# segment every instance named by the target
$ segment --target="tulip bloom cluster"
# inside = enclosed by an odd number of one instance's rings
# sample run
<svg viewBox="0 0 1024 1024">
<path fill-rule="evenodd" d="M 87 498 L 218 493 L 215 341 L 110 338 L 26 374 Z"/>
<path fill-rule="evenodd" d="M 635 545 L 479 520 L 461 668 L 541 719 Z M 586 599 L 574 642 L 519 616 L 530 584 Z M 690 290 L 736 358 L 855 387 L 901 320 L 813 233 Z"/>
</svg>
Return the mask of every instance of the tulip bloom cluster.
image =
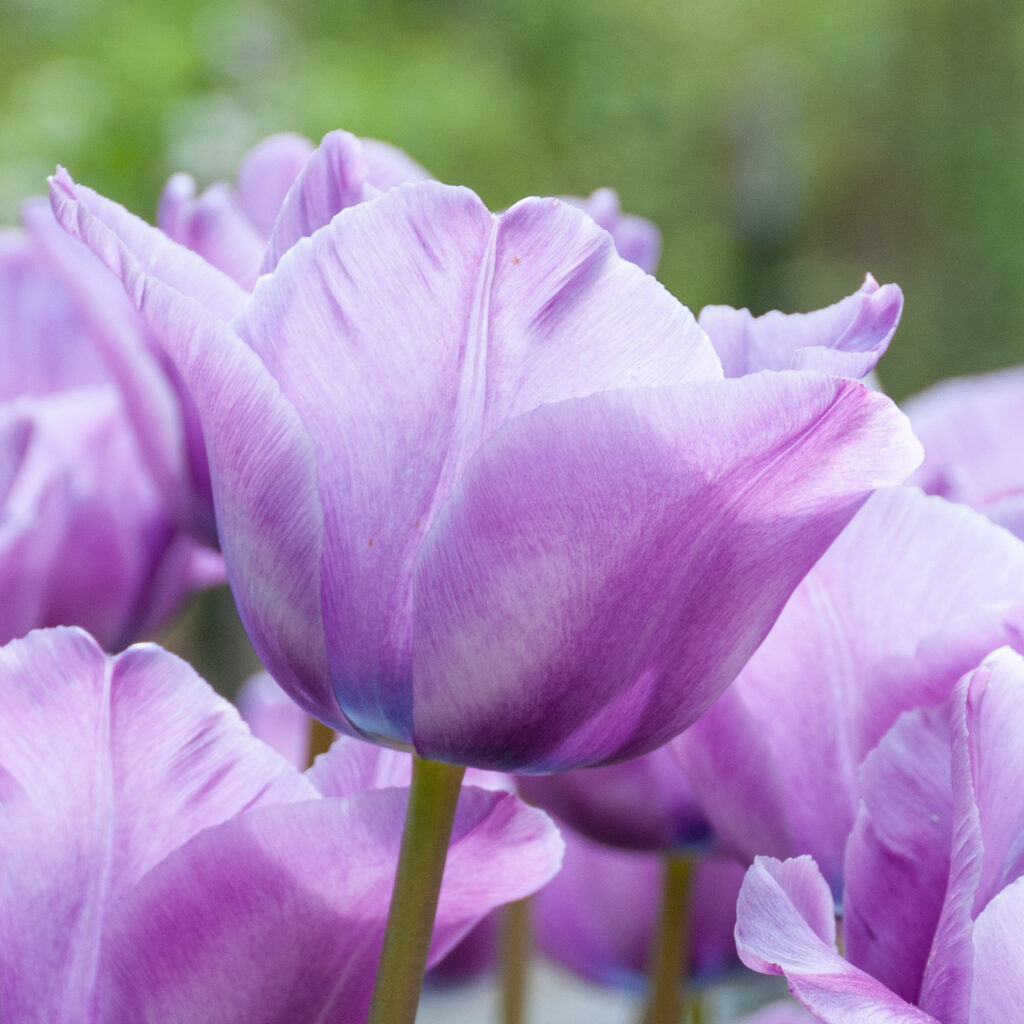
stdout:
<svg viewBox="0 0 1024 1024">
<path fill-rule="evenodd" d="M 317 146 L 293 134 L 268 138 L 242 160 L 236 182 L 199 190 L 186 174 L 167 182 L 155 228 L 58 170 L 49 207 L 27 204 L 23 231 L 0 235 L 0 641 L 0 791 L 0 1014 L 5 1022 L 411 1022 L 425 965 L 458 976 L 496 908 L 534 893 L 537 947 L 598 982 L 637 985 L 653 959 L 650 1024 L 677 1019 L 680 972 L 707 983 L 740 969 L 732 937 L 739 891 L 738 956 L 757 972 L 781 973 L 816 1020 L 1006 1020 L 1020 994 L 996 980 L 1009 970 L 1019 877 L 1019 765 L 1004 729 L 1023 725 L 1024 543 L 997 524 L 1020 527 L 1021 460 L 1001 445 L 1020 390 L 1019 371 L 979 383 L 988 418 L 972 413 L 973 385 L 957 384 L 907 405 L 927 451 L 892 401 L 865 383 L 897 331 L 903 293 L 873 280 L 825 310 L 791 315 L 708 306 L 696 318 L 655 280 L 659 235 L 603 188 L 586 199 L 525 199 L 495 214 L 470 190 L 441 184 L 399 150 L 334 131 Z M 224 573 L 267 675 L 249 684 L 238 703 L 251 729 L 183 663 L 151 644 L 107 654 L 147 634 L 194 588 Z M 342 734 L 308 771 L 309 715 Z M 797 1024 L 810 1018 L 794 1003 L 762 1010 L 750 1024 Z M 495 773 L 587 837 L 566 835 Z M 841 899 L 849 963 L 835 950 L 835 899 Z M 660 876 L 685 883 L 657 909 Z"/>
</svg>

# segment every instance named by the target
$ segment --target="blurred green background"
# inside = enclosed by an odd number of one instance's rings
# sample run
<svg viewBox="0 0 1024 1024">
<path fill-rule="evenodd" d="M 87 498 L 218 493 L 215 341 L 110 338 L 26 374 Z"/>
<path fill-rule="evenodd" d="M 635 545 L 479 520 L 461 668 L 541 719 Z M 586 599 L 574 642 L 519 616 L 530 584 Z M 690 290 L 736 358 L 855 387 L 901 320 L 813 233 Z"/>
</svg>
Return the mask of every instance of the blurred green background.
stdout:
<svg viewBox="0 0 1024 1024">
<path fill-rule="evenodd" d="M 175 170 L 190 170 L 202 184 L 232 174 L 243 151 L 266 134 L 289 128 L 317 138 L 336 127 L 394 142 L 443 180 L 471 185 L 496 209 L 528 194 L 586 193 L 605 184 L 619 189 L 624 209 L 651 217 L 664 232 L 661 280 L 694 310 L 710 302 L 792 310 L 815 309 L 855 290 L 866 270 L 904 286 L 905 320 L 879 372 L 887 389 L 899 399 L 941 377 L 1024 362 L 1024 116 L 1024 6 L 999 0 L 864 0 L 857 4 L 824 4 L 814 0 L 720 0 L 706 4 L 651 0 L 639 6 L 611 0 L 297 0 L 287 7 L 242 0 L 0 0 L 0 222 L 14 222 L 21 198 L 43 190 L 45 177 L 59 161 L 80 179 L 151 219 L 162 181 Z"/>
<path fill-rule="evenodd" d="M 813 309 L 855 289 L 866 270 L 905 287 L 905 321 L 882 368 L 883 383 L 899 398 L 942 376 L 1024 361 L 1024 117 L 1024 5 L 992 0 L 864 0 L 857 4 L 823 4 L 809 0 L 721 0 L 706 4 L 649 0 L 641 6 L 608 0 L 298 0 L 289 6 L 203 0 L 0 0 L 0 222 L 12 222 L 21 197 L 39 191 L 55 163 L 150 218 L 162 180 L 181 168 L 205 182 L 232 175 L 243 150 L 267 133 L 289 128 L 316 138 L 336 126 L 397 143 L 441 179 L 471 185 L 495 208 L 531 193 L 586 193 L 603 184 L 619 189 L 625 209 L 652 217 L 665 233 L 661 280 L 691 308 L 717 301 L 763 309 Z"/>
</svg>

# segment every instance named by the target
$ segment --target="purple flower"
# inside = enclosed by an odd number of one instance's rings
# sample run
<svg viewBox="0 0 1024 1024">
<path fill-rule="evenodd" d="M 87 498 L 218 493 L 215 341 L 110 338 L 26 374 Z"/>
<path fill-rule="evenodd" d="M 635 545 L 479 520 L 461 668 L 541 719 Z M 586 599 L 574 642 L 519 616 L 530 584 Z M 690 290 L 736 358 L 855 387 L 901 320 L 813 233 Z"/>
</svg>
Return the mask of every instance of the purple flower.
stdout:
<svg viewBox="0 0 1024 1024">
<path fill-rule="evenodd" d="M 0 235 L 0 307 L 4 312 L 0 333 L 0 643 L 41 626 L 76 623 L 90 629 L 109 648 L 121 647 L 164 623 L 194 588 L 224 581 L 220 556 L 198 544 L 184 527 L 188 516 L 179 497 L 169 502 L 168 491 L 180 492 L 184 465 L 184 435 L 172 386 L 147 342 L 144 327 L 113 275 L 85 248 L 59 229 L 47 205 L 28 204 L 23 211 L 29 232 L 11 230 Z M 144 406 L 144 426 L 132 413 Z"/>
<path fill-rule="evenodd" d="M 567 845 L 562 870 L 533 900 L 533 918 L 538 946 L 548 957 L 596 983 L 640 990 L 646 985 L 653 942 L 661 904 L 664 858 L 658 854 L 627 852 L 595 844 L 566 830 L 563 834 Z M 714 981 L 729 969 L 738 967 L 733 936 L 736 897 L 745 871 L 740 863 L 722 857 L 706 857 L 699 860 L 694 877 L 688 957 L 689 975 L 697 981 Z"/>
<path fill-rule="evenodd" d="M 729 690 L 704 717 L 672 744 L 719 840 L 749 862 L 758 852 L 778 857 L 813 854 L 837 896 L 842 890 L 844 848 L 857 813 L 856 777 L 860 763 L 902 712 L 918 705 L 945 701 L 958 677 L 998 645 L 1024 643 L 1024 544 L 968 509 L 907 487 L 876 494 L 799 586 L 769 636 Z"/>
<path fill-rule="evenodd" d="M 814 370 L 855 379 L 863 378 L 873 369 L 890 344 L 901 315 L 903 302 L 902 291 L 893 283 L 881 287 L 869 273 L 857 292 L 827 308 L 806 314 L 784 314 L 775 310 L 754 318 L 748 309 L 737 310 L 727 306 L 706 306 L 700 313 L 699 324 L 708 334 L 721 360 L 727 377 L 736 377 L 763 369 L 781 370 L 792 369 Z"/>
<path fill-rule="evenodd" d="M 1024 824 L 1024 761 L 1019 752 L 1024 726 L 1024 659 L 1004 648 L 962 678 L 946 705 L 905 713 L 866 760 L 861 773 L 861 807 L 848 848 L 844 922 L 846 960 L 837 952 L 831 892 L 810 857 L 783 862 L 759 857 L 744 881 L 738 905 L 737 946 L 745 964 L 764 973 L 784 974 L 795 997 L 826 1024 L 867 1020 L 977 1024 L 1017 1019 L 1024 993 L 1020 954 L 1024 885 L 1020 838 Z"/>
<path fill-rule="evenodd" d="M 52 184 L 57 217 L 120 274 L 130 295 L 175 360 L 200 409 L 214 483 L 219 529 L 233 590 L 251 638 L 274 677 L 310 712 L 334 727 L 414 747 L 424 757 L 505 769 L 551 770 L 636 757 L 693 723 L 753 653 L 794 587 L 874 488 L 903 478 L 918 458 L 917 444 L 889 400 L 853 382 L 811 373 L 769 373 L 726 382 L 706 335 L 658 283 L 616 255 L 609 237 L 582 213 L 556 200 L 531 199 L 493 216 L 473 193 L 432 182 L 406 186 L 347 209 L 289 250 L 249 297 L 194 255 L 61 173 Z"/>
<path fill-rule="evenodd" d="M 1024 366 L 977 376 L 944 381 L 906 402 L 904 407 L 925 447 L 925 461 L 910 480 L 927 491 L 970 505 L 1024 538 L 1024 459 L 1018 437 L 1024 417 Z"/>
<path fill-rule="evenodd" d="M 0 720 L 0 999 L 5 1021 L 92 1024 L 212 1020 L 264 1024 L 316 1019 L 337 1024 L 364 1020 L 390 896 L 408 791 L 339 792 L 330 753 L 307 778 L 252 736 L 233 710 L 178 659 L 149 644 L 109 658 L 78 629 L 32 633 L 0 650 L 0 689 L 5 713 Z M 460 798 L 431 955 L 436 960 L 496 904 L 528 895 L 551 877 L 560 861 L 561 842 L 546 816 L 506 795 L 468 788 Z"/>
<path fill-rule="evenodd" d="M 327 134 L 318 148 L 299 134 L 283 133 L 265 139 L 246 154 L 239 165 L 237 187 L 216 183 L 197 196 L 194 179 L 184 173 L 175 174 L 163 189 L 158 212 L 158 226 L 172 239 L 191 249 L 250 291 L 259 275 L 273 269 L 281 255 L 298 240 L 329 221 L 340 210 L 365 201 L 398 184 L 428 180 L 428 173 L 397 148 L 380 141 L 361 139 L 341 130 Z"/>
<path fill-rule="evenodd" d="M 710 837 L 710 828 L 702 808 L 696 800 L 676 757 L 667 747 L 660 747 L 646 755 L 616 764 L 542 776 L 522 776 L 519 790 L 529 802 L 548 811 L 591 840 L 628 850 L 672 852 L 681 848 L 705 845 Z"/>
</svg>

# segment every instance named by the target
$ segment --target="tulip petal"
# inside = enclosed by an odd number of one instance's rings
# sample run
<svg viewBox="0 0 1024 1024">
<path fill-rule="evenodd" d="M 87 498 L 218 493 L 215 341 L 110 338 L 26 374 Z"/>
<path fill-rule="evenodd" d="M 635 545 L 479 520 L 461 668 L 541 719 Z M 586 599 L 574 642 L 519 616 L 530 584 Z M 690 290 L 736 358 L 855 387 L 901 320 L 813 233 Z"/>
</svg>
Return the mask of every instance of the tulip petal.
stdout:
<svg viewBox="0 0 1024 1024">
<path fill-rule="evenodd" d="M 904 710 L 946 701 L 958 679 L 991 651 L 1024 635 L 1024 545 L 971 510 L 905 487 L 874 495 L 796 591 L 766 640 L 723 699 L 673 745 L 716 832 L 746 860 L 763 851 L 778 855 L 813 854 L 838 898 L 842 890 L 842 857 L 857 812 L 857 767 Z"/>
<path fill-rule="evenodd" d="M 1024 490 L 1024 462 L 1014 441 L 1024 422 L 1024 368 L 1016 367 L 987 374 L 944 381 L 905 403 L 905 409 L 925 448 L 925 460 L 912 479 L 924 489 L 973 506 L 988 514 L 1009 499 L 1019 506 Z M 1024 535 L 1024 518 L 1017 514 L 1006 524 Z"/>
<path fill-rule="evenodd" d="M 531 803 L 544 809 L 592 840 L 626 849 L 670 852 L 707 843 L 711 835 L 705 815 L 695 799 L 682 770 L 669 750 L 663 746 L 642 757 L 603 767 L 538 776 L 522 776 L 519 780 L 520 793 Z"/>
<path fill-rule="evenodd" d="M 109 659 L 83 630 L 37 631 L 0 649 L 0 676 L 4 710 L 0 726 L 0 1000 L 6 1020 L 91 1021 L 100 941 L 111 905 L 159 861 L 199 831 L 260 803 L 308 799 L 316 794 L 306 781 L 264 745 L 255 743 L 233 709 L 200 680 L 186 664 L 156 647 L 143 645 Z"/>
<path fill-rule="evenodd" d="M 240 162 L 237 177 L 237 187 L 245 213 L 264 238 L 269 238 L 286 196 L 314 149 L 313 145 L 306 137 L 293 133 L 279 133 L 263 140 L 247 152 Z"/>
<path fill-rule="evenodd" d="M 831 891 L 811 858 L 803 857 L 783 862 L 759 856 L 745 877 L 738 899 L 736 937 L 739 956 L 749 968 L 767 974 L 784 975 L 795 998 L 825 1024 L 937 1024 L 934 1018 L 901 999 L 876 980 L 850 964 L 836 952 Z"/>
<path fill-rule="evenodd" d="M 246 215 L 234 190 L 224 183 L 215 183 L 197 197 L 194 182 L 189 175 L 175 174 L 166 184 L 159 202 L 157 225 L 169 238 L 195 252 L 247 290 L 251 289 L 257 277 L 265 243 Z"/>
<path fill-rule="evenodd" d="M 1020 751 L 1019 731 L 1024 725 L 1024 661 L 1017 653 L 1005 648 L 988 657 L 979 669 L 963 677 L 951 702 L 952 747 L 953 843 L 948 885 L 922 989 L 920 1004 L 948 1024 L 966 1024 L 970 1019 L 973 931 L 976 917 L 1003 887 L 1021 875 L 1024 858 L 1019 844 L 1024 822 L 1024 759 Z"/>
<path fill-rule="evenodd" d="M 975 921 L 973 933 L 973 958 L 974 966 L 970 1002 L 970 1021 L 979 1023 L 1017 1020 L 1024 1001 L 1024 960 L 1021 956 L 1021 932 L 1024 919 L 1024 878 L 1019 878 L 993 898 Z"/>
<path fill-rule="evenodd" d="M 111 1024 L 191 1024 L 198 1020 L 215 1020 L 220 1024 L 279 1024 L 284 1021 L 318 1021 L 327 1024 L 363 1024 L 387 916 L 408 791 L 389 789 L 289 806 L 263 808 L 206 831 L 158 866 L 119 906 L 103 953 L 109 980 L 102 1020 Z M 437 915 L 430 962 L 440 959 L 486 913 L 502 903 L 530 895 L 558 870 L 562 844 L 549 818 L 508 795 L 468 789 L 459 801 Z"/>
<path fill-rule="evenodd" d="M 237 284 L 198 255 L 179 245 L 117 204 L 86 187 L 78 184 L 61 168 L 51 179 L 51 200 L 58 222 L 73 236 L 84 242 L 127 286 L 133 282 L 135 289 L 129 289 L 129 295 L 137 309 L 144 301 L 144 281 L 149 277 L 161 280 L 181 294 L 193 299 L 221 320 L 229 321 L 247 300 L 247 293 Z M 145 276 L 132 274 L 121 266 L 124 250 L 130 252 L 136 262 L 145 268 Z"/>
<path fill-rule="evenodd" d="M 409 157 L 404 151 L 389 143 L 375 139 L 361 138 L 364 157 L 368 167 L 368 182 L 381 193 L 401 184 L 425 181 L 432 179 L 430 173 Z"/>
<path fill-rule="evenodd" d="M 361 731 L 407 741 L 411 727 L 409 578 L 425 531 L 450 494 L 473 451 L 507 418 L 552 400 L 601 390 L 718 375 L 717 361 L 691 316 L 659 284 L 616 256 L 609 238 L 582 213 L 554 200 L 527 200 L 494 218 L 472 192 L 429 182 L 401 187 L 337 215 L 330 225 L 289 250 L 273 275 L 262 278 L 236 327 L 294 403 L 317 447 L 320 495 L 326 517 L 323 601 L 336 688 L 345 694 L 346 708 Z"/>
<path fill-rule="evenodd" d="M 864 761 L 860 771 L 861 808 L 846 850 L 843 928 L 847 959 L 911 1003 L 919 1002 L 922 978 L 941 910 L 950 866 L 949 852 L 952 833 L 952 799 L 950 791 L 950 733 L 946 706 L 906 712 Z"/>
<path fill-rule="evenodd" d="M 267 672 L 261 672 L 252 676 L 241 685 L 235 700 L 236 706 L 255 737 L 265 742 L 299 770 L 305 769 L 308 763 L 312 720 L 280 687 Z"/>
<path fill-rule="evenodd" d="M 318 584 L 323 543 L 323 513 L 316 495 L 317 455 L 295 411 L 259 359 L 230 328 L 163 278 L 149 274 L 145 244 L 139 253 L 129 247 L 145 225 L 126 233 L 124 240 L 91 213 L 91 195 L 64 176 L 52 185 L 60 217 L 77 227 L 85 241 L 119 273 L 147 323 L 166 346 L 200 411 L 213 478 L 218 525 L 231 583 L 246 629 L 264 663 L 274 666 L 276 676 L 298 703 L 336 728 L 352 729 L 329 689 L 330 678 Z M 167 263 L 180 256 L 187 262 L 199 257 L 167 241 Z M 131 216 L 123 211 L 109 220 L 119 228 Z M 182 276 L 172 272 L 167 276 L 172 283 Z"/>
<path fill-rule="evenodd" d="M 423 542 L 414 578 L 416 621 L 413 656 L 415 741 L 419 752 L 493 768 L 541 771 L 626 759 L 652 749 L 692 723 L 726 687 L 766 635 L 790 593 L 875 487 L 900 480 L 920 454 L 905 422 L 892 403 L 858 384 L 811 374 L 763 374 L 734 381 L 711 381 L 671 388 L 616 391 L 549 405 L 511 421 L 483 447 Z"/>
<path fill-rule="evenodd" d="M 329 223 L 335 214 L 364 200 L 368 170 L 359 139 L 347 132 L 334 130 L 328 134 L 309 157 L 285 198 L 265 250 L 259 272 L 263 275 L 274 270 L 283 254 L 298 241 Z"/>
<path fill-rule="evenodd" d="M 805 314 L 785 314 L 775 310 L 755 318 L 746 308 L 738 310 L 727 306 L 707 306 L 700 312 L 699 323 L 710 336 L 722 362 L 727 377 L 735 377 L 765 369 L 781 370 L 792 369 L 813 370 L 856 379 L 866 376 L 885 352 L 894 334 L 902 312 L 903 299 L 901 290 L 894 283 L 880 287 L 869 273 L 859 291 L 828 308 Z"/>
</svg>

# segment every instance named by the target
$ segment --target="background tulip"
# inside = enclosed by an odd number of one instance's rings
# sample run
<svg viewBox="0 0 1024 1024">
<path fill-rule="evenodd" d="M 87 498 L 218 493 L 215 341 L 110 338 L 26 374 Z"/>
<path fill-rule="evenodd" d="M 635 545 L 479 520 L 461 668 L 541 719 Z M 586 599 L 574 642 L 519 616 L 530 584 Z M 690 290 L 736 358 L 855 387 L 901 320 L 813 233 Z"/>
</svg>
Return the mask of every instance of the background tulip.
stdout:
<svg viewBox="0 0 1024 1024">
<path fill-rule="evenodd" d="M 961 674 L 999 644 L 1020 644 L 1024 622 L 1024 544 L 969 509 L 907 487 L 875 494 L 801 584 L 761 648 L 717 704 L 672 745 L 720 841 L 749 861 L 760 852 L 780 857 L 813 854 L 838 899 L 843 887 L 843 852 L 857 813 L 856 773 L 864 758 L 904 709 L 945 700 Z"/>
<path fill-rule="evenodd" d="M 387 911 L 408 791 L 396 788 L 364 792 L 336 788 L 352 774 L 333 769 L 330 753 L 319 760 L 319 771 L 306 778 L 249 733 L 235 711 L 178 659 L 150 644 L 108 658 L 83 631 L 36 632 L 0 650 L 0 685 L 5 713 L 0 722 L 0 991 L 5 1020 L 109 1024 L 209 1019 L 270 1024 L 293 1019 L 353 1023 L 364 1020 Z M 460 801 L 431 956 L 437 960 L 493 907 L 536 890 L 558 869 L 562 844 L 547 817 L 504 793 L 467 788 Z"/>
<path fill-rule="evenodd" d="M 181 494 L 169 501 L 167 492 L 181 489 L 184 437 L 170 382 L 148 344 L 143 324 L 123 295 L 116 279 L 88 250 L 60 230 L 47 207 L 30 202 L 24 212 L 30 231 L 8 231 L 0 239 L 0 306 L 4 311 L 0 346 L 0 642 L 42 626 L 76 623 L 88 628 L 109 648 L 122 646 L 162 625 L 192 590 L 224 579 L 220 557 L 193 539 Z M 133 418 L 132 410 L 140 400 L 146 405 L 145 429 Z M 119 355 L 142 371 L 122 377 Z"/>
<path fill-rule="evenodd" d="M 831 894 L 811 858 L 783 862 L 760 857 L 744 881 L 738 908 L 737 943 L 741 957 L 752 969 L 786 975 L 792 993 L 825 1024 L 842 1024 L 867 1018 L 889 1021 L 980 1024 L 1013 1019 L 1024 993 L 1019 951 L 1022 863 L 1019 848 L 1024 792 L 1018 738 L 1024 723 L 1024 659 L 1005 648 L 965 675 L 944 707 L 915 710 L 903 715 L 865 762 L 861 777 L 863 802 L 847 853 L 848 876 L 844 910 L 847 961 L 836 950 Z"/>
<path fill-rule="evenodd" d="M 1024 368 L 1018 367 L 982 375 L 944 381 L 903 404 L 925 449 L 925 460 L 911 479 L 925 490 L 967 504 L 1024 538 L 1024 463 L 1019 442 L 1020 424 L 1024 415 Z"/>
</svg>

